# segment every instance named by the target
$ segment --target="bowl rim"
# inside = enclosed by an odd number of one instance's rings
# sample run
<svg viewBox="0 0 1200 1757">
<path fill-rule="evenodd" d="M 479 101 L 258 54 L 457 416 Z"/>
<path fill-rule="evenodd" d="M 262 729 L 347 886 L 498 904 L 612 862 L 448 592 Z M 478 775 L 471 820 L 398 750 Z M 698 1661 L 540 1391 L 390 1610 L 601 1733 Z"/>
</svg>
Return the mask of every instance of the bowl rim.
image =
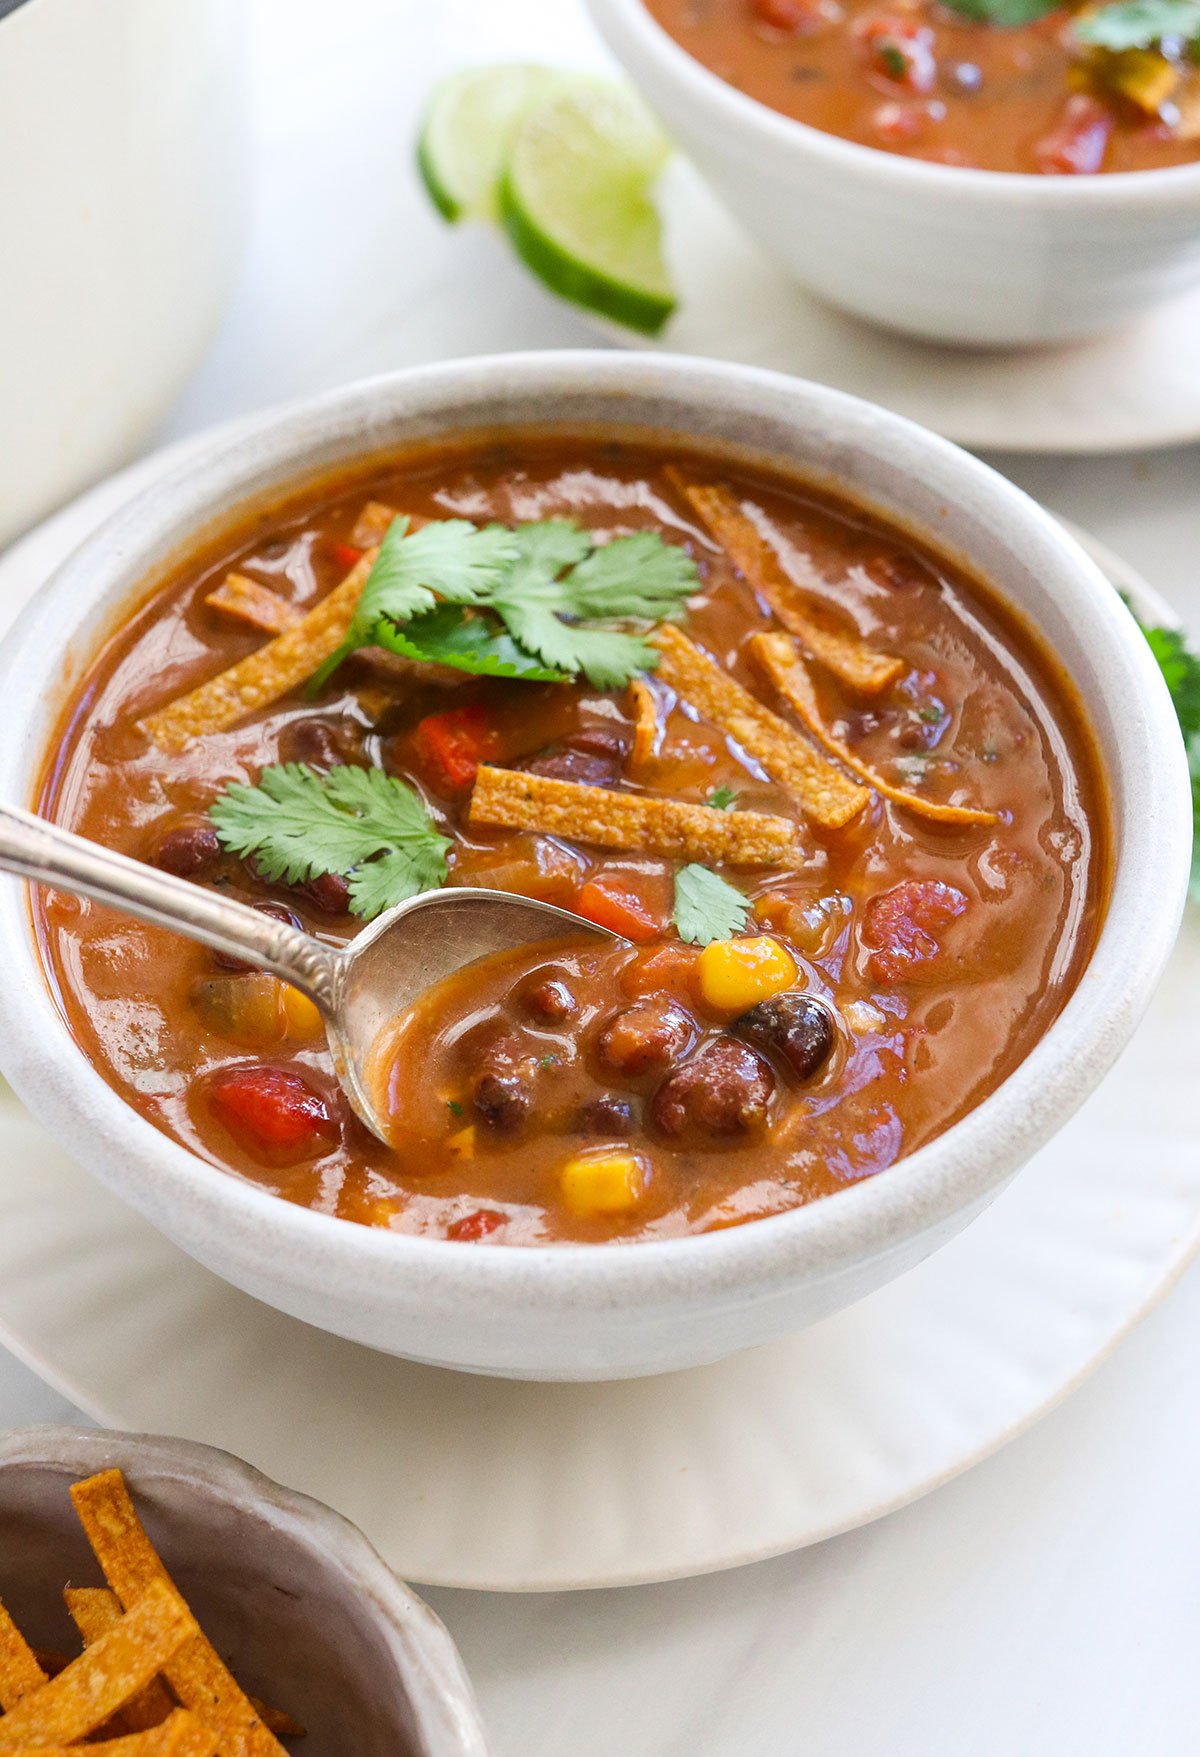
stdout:
<svg viewBox="0 0 1200 1757">
<path fill-rule="evenodd" d="M 877 178 L 897 200 L 923 196 L 1035 208 L 1053 215 L 1071 207 L 1091 214 L 1126 213 L 1136 203 L 1140 218 L 1148 202 L 1165 211 L 1200 206 L 1200 158 L 1193 164 L 1104 173 L 1093 176 L 1054 176 L 939 164 L 839 137 L 787 115 L 731 85 L 693 56 L 651 15 L 643 0 L 584 0 L 607 45 L 624 65 L 626 49 L 645 57 L 684 101 L 720 116 L 710 119 L 715 141 L 764 166 L 772 166 L 780 152 L 812 157 L 829 173 L 842 172 Z"/>
<path fill-rule="evenodd" d="M 1157 830 L 1152 843 L 1115 834 L 1110 906 L 1090 963 L 1057 1018 L 1005 1081 L 949 1129 L 889 1171 L 804 1206 L 721 1231 L 634 1244 L 474 1245 L 368 1228 L 291 1203 L 201 1158 L 130 1107 L 86 1057 L 56 1007 L 35 943 L 25 884 L 0 887 L 0 1065 L 17 1092 L 59 1140 L 96 1171 L 95 1136 L 115 1144 L 98 1175 L 155 1222 L 182 1203 L 197 1235 L 219 1238 L 228 1258 L 253 1247 L 253 1263 L 283 1261 L 288 1284 L 341 1303 L 367 1280 L 383 1311 L 391 1295 L 453 1313 L 476 1299 L 496 1313 L 699 1311 L 713 1302 L 750 1304 L 802 1282 L 829 1282 L 979 1209 L 1077 1108 L 1125 1046 L 1155 987 L 1175 938 L 1186 894 L 1191 843 L 1191 805 L 1175 711 L 1149 647 L 1099 569 L 1051 514 L 980 460 L 901 417 L 842 392 L 765 370 L 684 356 L 581 350 L 469 358 L 367 379 L 267 412 L 209 454 L 193 455 L 114 514 L 64 563 L 0 642 L 0 694 L 19 725 L 53 688 L 104 572 L 152 571 L 172 525 L 198 533 L 222 496 L 221 523 L 262 484 L 304 481 L 304 458 L 337 431 L 371 432 L 371 421 L 414 414 L 454 416 L 463 432 L 502 425 L 506 397 L 539 393 L 562 403 L 568 427 L 574 397 L 598 392 L 615 403 L 656 394 L 719 416 L 779 409 L 781 420 L 883 449 L 893 441 L 915 448 L 907 476 L 953 477 L 964 507 L 976 496 L 1002 530 L 1019 519 L 1043 562 L 1086 610 L 1087 637 L 1115 663 L 1117 679 L 1140 710 L 1117 751 L 1122 774 L 1144 790 L 1139 811 Z M 43 743 L 23 754 L 17 740 L 0 741 L 0 796 L 27 806 L 44 756 Z M 358 456 L 381 449 L 360 440 Z"/>
<path fill-rule="evenodd" d="M 416 1727 L 431 1757 L 488 1757 L 485 1739 L 470 1681 L 449 1632 L 429 1606 L 396 1576 L 361 1530 L 342 1513 L 309 1495 L 285 1487 L 234 1454 L 211 1445 L 171 1436 L 39 1423 L 0 1432 L 0 1470 L 21 1468 L 76 1472 L 81 1477 L 119 1466 L 136 1490 L 138 1476 L 162 1482 L 187 1482 L 205 1494 L 241 1502 L 266 1525 L 286 1525 L 326 1568 L 335 1568 L 358 1590 L 366 1612 L 385 1632 L 398 1673 L 408 1693 Z"/>
</svg>

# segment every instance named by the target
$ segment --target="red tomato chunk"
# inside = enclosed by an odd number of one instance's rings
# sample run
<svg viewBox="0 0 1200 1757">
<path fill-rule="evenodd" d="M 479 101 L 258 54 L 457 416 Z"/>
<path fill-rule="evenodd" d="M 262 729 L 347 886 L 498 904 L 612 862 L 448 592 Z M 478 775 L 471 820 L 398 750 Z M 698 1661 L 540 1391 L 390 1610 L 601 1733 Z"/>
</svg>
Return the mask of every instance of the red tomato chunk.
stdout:
<svg viewBox="0 0 1200 1757">
<path fill-rule="evenodd" d="M 330 1148 L 339 1132 L 326 1099 L 299 1074 L 281 1067 L 237 1066 L 215 1076 L 209 1086 L 209 1104 L 220 1122 L 250 1151 L 274 1160 L 311 1158 Z"/>
<path fill-rule="evenodd" d="M 414 745 L 421 767 L 434 785 L 448 792 L 461 792 L 473 786 L 480 764 L 496 753 L 497 739 L 490 716 L 482 706 L 472 705 L 428 716 L 417 724 L 414 734 Z"/>
<path fill-rule="evenodd" d="M 931 91 L 937 78 L 933 30 L 916 19 L 899 16 L 881 16 L 863 20 L 856 30 L 872 70 L 907 90 L 923 93 Z"/>
<path fill-rule="evenodd" d="M 862 930 L 863 943 L 872 949 L 867 963 L 871 977 L 888 984 L 911 978 L 919 967 L 930 964 L 942 950 L 936 933 L 965 911 L 969 899 L 957 888 L 936 880 L 906 880 L 867 901 Z"/>
<path fill-rule="evenodd" d="M 1043 174 L 1097 174 L 1102 168 L 1115 122 L 1112 110 L 1097 98 L 1088 94 L 1075 94 L 1068 99 L 1058 125 L 1041 139 L 1034 151 L 1038 167 Z"/>
<path fill-rule="evenodd" d="M 507 1216 L 498 1210 L 480 1209 L 466 1215 L 447 1226 L 445 1235 L 448 1240 L 456 1242 L 474 1242 L 486 1237 L 506 1224 Z"/>
</svg>

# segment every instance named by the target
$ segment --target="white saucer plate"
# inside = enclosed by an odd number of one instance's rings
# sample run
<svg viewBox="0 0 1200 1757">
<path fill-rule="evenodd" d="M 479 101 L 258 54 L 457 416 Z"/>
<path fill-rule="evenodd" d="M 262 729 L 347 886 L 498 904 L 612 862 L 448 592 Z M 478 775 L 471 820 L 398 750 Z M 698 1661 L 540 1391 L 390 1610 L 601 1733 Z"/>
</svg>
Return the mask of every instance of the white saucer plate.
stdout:
<svg viewBox="0 0 1200 1757">
<path fill-rule="evenodd" d="M 1200 1142 L 1191 1105 L 1195 996 L 1200 986 L 1200 911 L 1191 910 L 1166 979 L 1131 1048 L 1097 1094 L 978 1222 L 912 1273 L 806 1334 L 701 1370 L 615 1385 L 538 1385 L 469 1378 L 380 1356 L 299 1324 L 234 1290 L 188 1259 L 74 1165 L 10 1097 L 0 1104 L 0 1341 L 99 1422 L 126 1429 L 158 1431 L 223 1447 L 349 1516 L 404 1578 L 438 1585 L 515 1590 L 599 1587 L 694 1575 L 794 1549 L 868 1522 L 924 1494 L 1017 1436 L 1069 1392 L 1164 1294 L 1200 1246 Z M 0 561 L 0 615 L 6 620 L 98 519 L 164 468 L 163 454 L 91 492 Z M 1150 614 L 1166 614 L 1144 585 L 1104 551 L 1098 558 Z"/>
<path fill-rule="evenodd" d="M 598 328 L 625 345 L 653 346 L 787 371 L 873 400 L 973 449 L 1088 454 L 1127 452 L 1200 440 L 1200 292 L 1188 295 L 1118 333 L 1093 342 L 1055 348 L 1003 351 L 944 348 L 890 334 L 827 306 L 789 280 L 736 225 L 688 163 L 675 159 L 661 184 L 660 203 L 680 308 L 656 343 L 598 319 Z"/>
</svg>

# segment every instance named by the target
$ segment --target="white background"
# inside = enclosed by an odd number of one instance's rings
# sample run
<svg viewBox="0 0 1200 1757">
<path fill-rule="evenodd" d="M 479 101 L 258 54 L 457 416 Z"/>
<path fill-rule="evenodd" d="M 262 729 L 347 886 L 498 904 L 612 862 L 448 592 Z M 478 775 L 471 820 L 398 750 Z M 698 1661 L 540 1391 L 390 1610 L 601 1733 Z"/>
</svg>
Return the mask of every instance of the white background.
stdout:
<svg viewBox="0 0 1200 1757">
<path fill-rule="evenodd" d="M 1196 1271 L 1071 1401 L 1027 1437 L 929 1499 L 876 1525 L 796 1556 L 693 1582 L 601 1593 L 517 1598 L 439 1591 L 428 1595 L 461 1645 L 499 1757 L 1077 1757 L 1195 1757 L 1200 1747 L 1200 1271 Z M 539 292 L 488 235 L 446 230 L 428 211 L 409 169 L 414 122 L 430 79 L 462 60 L 504 56 L 589 60 L 595 52 L 574 0 L 247 0 L 252 87 L 252 229 L 242 282 L 210 355 L 159 437 L 174 438 L 225 417 L 355 376 L 452 354 L 594 342 L 586 323 Z M 1122 460 L 993 459 L 1033 493 L 1112 543 L 1200 629 L 1200 451 L 1184 450 Z M 0 1353 L 0 1426 L 72 1416 L 67 1405 Z"/>
</svg>

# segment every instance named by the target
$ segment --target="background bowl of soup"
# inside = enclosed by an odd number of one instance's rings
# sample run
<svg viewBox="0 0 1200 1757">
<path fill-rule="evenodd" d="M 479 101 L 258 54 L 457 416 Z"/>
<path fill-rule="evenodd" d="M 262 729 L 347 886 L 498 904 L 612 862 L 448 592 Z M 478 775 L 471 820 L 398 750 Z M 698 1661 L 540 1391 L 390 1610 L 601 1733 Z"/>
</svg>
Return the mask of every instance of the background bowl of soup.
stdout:
<svg viewBox="0 0 1200 1757">
<path fill-rule="evenodd" d="M 16 734 L 0 752 L 0 796 L 23 805 L 40 798 L 63 710 L 101 643 L 127 620 L 166 565 L 305 481 L 422 442 L 445 442 L 467 434 L 594 433 L 598 464 L 607 439 L 635 435 L 668 448 L 672 434 L 748 470 L 754 461 L 856 505 L 982 581 L 1063 669 L 1090 725 L 1111 805 L 1111 871 L 1095 949 L 1061 1010 L 1012 1071 L 970 1110 L 889 1170 L 785 1213 L 692 1236 L 508 1246 L 498 1237 L 469 1243 L 360 1224 L 285 1199 L 172 1138 L 123 1096 L 83 1051 L 45 977 L 23 887 L 7 882 L 0 891 L 0 1064 L 20 1095 L 82 1162 L 192 1255 L 243 1289 L 304 1320 L 385 1351 L 470 1370 L 541 1378 L 617 1378 L 698 1363 L 810 1324 L 902 1272 L 966 1225 L 1092 1090 L 1130 1037 L 1173 944 L 1187 881 L 1191 807 L 1176 720 L 1159 673 L 1135 625 L 1102 575 L 1050 516 L 982 463 L 898 417 L 828 389 L 749 369 L 677 358 L 564 353 L 461 362 L 370 381 L 272 415 L 214 455 L 190 465 L 118 514 L 65 565 L 5 640 L 0 679 Z"/>
<path fill-rule="evenodd" d="M 1074 97 L 1065 59 L 1052 59 L 1053 32 L 1065 28 L 1062 12 L 1026 29 L 1031 41 L 1016 58 L 1002 30 L 939 14 L 936 28 L 945 39 L 945 64 L 934 71 L 933 49 L 903 37 L 864 41 L 855 24 L 890 18 L 897 30 L 933 33 L 923 16 L 886 6 L 842 8 L 831 0 L 829 35 L 771 31 L 742 0 L 722 0 L 690 13 L 681 0 L 588 0 L 593 18 L 609 45 L 671 134 L 747 231 L 798 281 L 850 313 L 922 339 L 986 347 L 1046 343 L 1096 336 L 1195 286 L 1200 277 L 1200 143 L 1154 144 L 1148 123 L 1105 160 L 1122 168 L 1067 175 L 1070 163 L 1088 164 L 1087 113 L 1055 126 L 1051 117 Z M 996 97 L 973 86 L 990 71 L 970 58 L 972 32 L 996 38 L 1009 64 L 995 69 Z M 906 83 L 914 55 L 929 61 L 915 92 Z M 1096 106 L 1092 152 L 1104 146 L 1104 111 Z M 923 131 L 920 118 L 931 103 L 946 113 Z M 1056 162 L 1062 174 L 1038 173 Z"/>
</svg>

